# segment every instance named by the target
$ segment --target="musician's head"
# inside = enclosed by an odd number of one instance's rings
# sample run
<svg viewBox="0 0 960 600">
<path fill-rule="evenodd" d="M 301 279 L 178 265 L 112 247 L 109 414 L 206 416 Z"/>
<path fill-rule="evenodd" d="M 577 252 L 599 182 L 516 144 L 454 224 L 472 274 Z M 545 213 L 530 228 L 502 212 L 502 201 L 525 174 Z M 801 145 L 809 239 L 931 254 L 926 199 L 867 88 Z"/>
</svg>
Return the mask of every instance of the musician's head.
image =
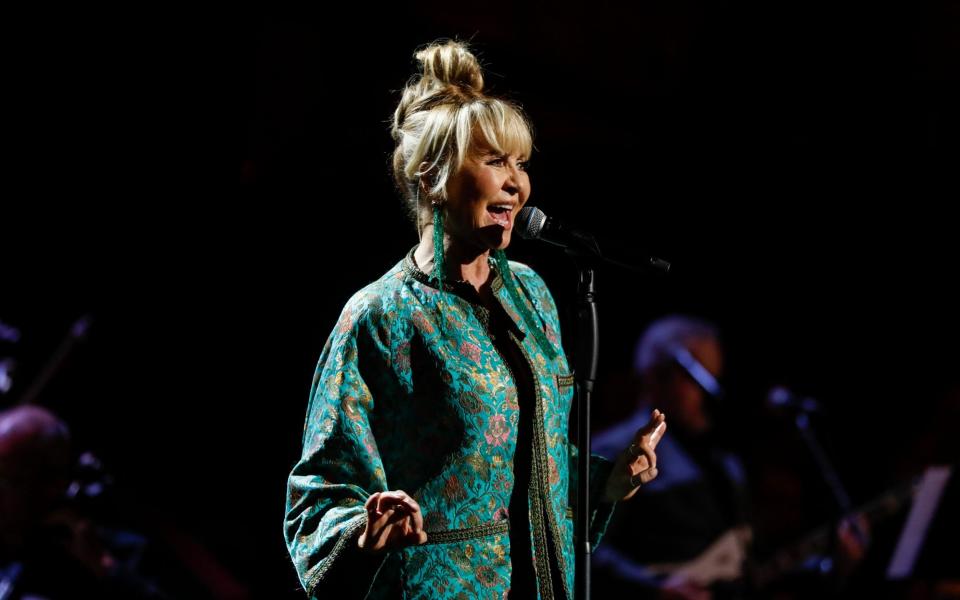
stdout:
<svg viewBox="0 0 960 600">
<path fill-rule="evenodd" d="M 443 212 L 446 232 L 453 238 L 484 250 L 504 247 L 509 243 L 515 216 L 529 197 L 530 184 L 526 169 L 532 148 L 531 125 L 518 105 L 485 93 L 482 70 L 476 58 L 462 42 L 446 41 L 432 44 L 415 53 L 421 70 L 406 86 L 394 115 L 392 134 L 396 144 L 393 159 L 394 179 L 420 232 L 433 221 L 435 209 Z"/>
<path fill-rule="evenodd" d="M 70 437 L 66 425 L 49 411 L 35 406 L 20 406 L 0 412 L 0 549 L 18 546 L 47 513 L 62 497 L 68 484 L 71 464 Z"/>
<path fill-rule="evenodd" d="M 706 404 L 708 394 L 695 380 L 677 359 L 677 349 L 684 349 L 717 379 L 723 374 L 723 352 L 717 328 L 712 323 L 695 317 L 682 315 L 671 315 L 659 319 L 649 325 L 637 343 L 634 364 L 635 372 L 639 376 L 643 403 L 659 408 L 667 414 L 672 428 L 690 434 L 699 434 L 709 429 L 711 424 Z"/>
</svg>

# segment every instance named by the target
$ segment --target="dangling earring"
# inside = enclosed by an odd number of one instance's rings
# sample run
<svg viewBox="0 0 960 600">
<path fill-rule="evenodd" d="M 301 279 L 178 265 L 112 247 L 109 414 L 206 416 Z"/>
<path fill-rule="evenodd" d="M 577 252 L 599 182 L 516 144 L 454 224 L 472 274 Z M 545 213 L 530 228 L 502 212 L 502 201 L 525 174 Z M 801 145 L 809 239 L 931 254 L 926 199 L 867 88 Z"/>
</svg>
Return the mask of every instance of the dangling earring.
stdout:
<svg viewBox="0 0 960 600">
<path fill-rule="evenodd" d="M 441 203 L 437 202 L 433 202 L 433 231 L 434 253 L 434 265 L 432 274 L 441 284 L 445 277 L 444 252 L 444 222 L 443 207 Z"/>
<path fill-rule="evenodd" d="M 415 201 L 414 205 L 416 218 L 416 226 L 418 234 L 418 240 L 422 242 L 422 230 L 423 224 L 421 218 L 420 193 L 420 187 L 419 174 L 417 177 L 417 182 L 414 189 Z"/>
<path fill-rule="evenodd" d="M 557 352 L 544 333 L 533 314 L 521 297 L 518 288 L 519 282 L 510 269 L 508 260 L 504 251 L 496 248 L 492 253 L 507 291 L 518 311 L 543 352 L 551 361 L 557 357 Z"/>
</svg>

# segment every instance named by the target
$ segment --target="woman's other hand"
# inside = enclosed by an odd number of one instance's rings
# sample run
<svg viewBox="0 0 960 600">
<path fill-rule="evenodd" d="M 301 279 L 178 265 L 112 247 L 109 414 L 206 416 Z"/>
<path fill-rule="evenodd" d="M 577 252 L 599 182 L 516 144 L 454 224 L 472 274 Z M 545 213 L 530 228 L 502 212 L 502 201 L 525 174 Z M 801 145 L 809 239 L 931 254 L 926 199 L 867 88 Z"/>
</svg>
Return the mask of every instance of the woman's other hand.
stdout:
<svg viewBox="0 0 960 600">
<path fill-rule="evenodd" d="M 358 539 L 359 550 L 372 554 L 376 554 L 408 546 L 424 544 L 427 540 L 427 534 L 423 529 L 423 519 L 419 505 L 414 499 L 401 490 L 378 492 L 371 495 L 366 502 L 367 520 L 365 529 Z"/>
</svg>

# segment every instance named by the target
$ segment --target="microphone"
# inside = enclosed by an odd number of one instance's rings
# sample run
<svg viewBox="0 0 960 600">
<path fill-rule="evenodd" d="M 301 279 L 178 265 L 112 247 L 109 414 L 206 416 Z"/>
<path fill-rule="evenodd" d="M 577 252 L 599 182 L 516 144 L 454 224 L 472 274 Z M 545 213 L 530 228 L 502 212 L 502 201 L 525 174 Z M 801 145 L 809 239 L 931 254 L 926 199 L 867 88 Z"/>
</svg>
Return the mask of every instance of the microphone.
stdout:
<svg viewBox="0 0 960 600">
<path fill-rule="evenodd" d="M 597 242 L 592 234 L 573 228 L 547 216 L 544 212 L 534 206 L 526 206 L 518 212 L 515 223 L 517 233 L 521 238 L 546 242 L 563 248 L 570 254 L 582 256 L 591 256 L 622 267 L 637 270 L 635 266 L 605 257 L 601 253 Z M 670 262 L 654 257 L 648 257 L 645 266 L 664 271 L 670 271 Z"/>
<path fill-rule="evenodd" d="M 600 256 L 600 252 L 595 239 L 591 234 L 573 229 L 552 218 L 548 217 L 539 208 L 528 206 L 520 210 L 516 218 L 517 232 L 523 239 L 536 239 L 568 249 L 584 251 L 595 256 Z"/>
<path fill-rule="evenodd" d="M 768 405 L 774 408 L 785 409 L 790 409 L 802 413 L 815 413 L 821 411 L 821 407 L 818 401 L 810 397 L 800 397 L 784 386 L 776 386 L 769 391 L 767 398 Z"/>
</svg>

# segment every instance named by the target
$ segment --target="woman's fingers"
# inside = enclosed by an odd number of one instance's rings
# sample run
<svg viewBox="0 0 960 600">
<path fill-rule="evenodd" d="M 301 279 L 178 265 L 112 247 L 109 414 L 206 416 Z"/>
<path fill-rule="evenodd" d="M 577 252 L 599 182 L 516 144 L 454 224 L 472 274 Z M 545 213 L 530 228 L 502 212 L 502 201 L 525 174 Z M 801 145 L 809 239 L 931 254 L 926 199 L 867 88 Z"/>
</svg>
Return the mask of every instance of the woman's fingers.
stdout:
<svg viewBox="0 0 960 600">
<path fill-rule="evenodd" d="M 417 532 L 411 532 L 407 537 L 407 545 L 418 545 L 426 543 L 428 536 L 426 532 L 421 530 Z"/>
<path fill-rule="evenodd" d="M 652 413 L 650 419 L 646 425 L 639 430 L 635 436 L 635 444 L 645 438 L 651 449 L 655 449 L 662 437 L 666 429 L 666 421 L 665 414 L 656 408 Z"/>
<path fill-rule="evenodd" d="M 656 418 L 656 424 L 652 432 L 651 432 L 649 441 L 651 448 L 655 449 L 662 438 L 667 428 L 665 413 L 657 411 L 659 414 Z"/>
<path fill-rule="evenodd" d="M 631 483 L 637 483 L 640 485 L 644 485 L 648 483 L 657 477 L 658 471 L 656 467 L 652 467 L 654 468 L 647 469 L 640 472 L 631 477 Z"/>
<path fill-rule="evenodd" d="M 376 503 L 377 512 L 382 512 L 387 507 L 395 508 L 399 505 L 404 506 L 409 512 L 419 511 L 419 505 L 407 494 L 401 490 L 382 492 L 373 495 L 377 496 Z"/>
<path fill-rule="evenodd" d="M 376 548 L 400 547 L 425 543 L 427 539 L 427 533 L 422 530 L 414 530 L 415 526 L 410 515 L 399 515 L 394 512 L 393 518 L 383 526 L 377 539 Z"/>
<path fill-rule="evenodd" d="M 646 470 L 652 467 L 649 460 L 646 456 L 642 454 L 627 465 L 627 469 L 628 475 L 633 475 L 640 471 Z"/>
<path fill-rule="evenodd" d="M 653 480 L 657 474 L 657 460 L 655 449 L 666 429 L 665 414 L 658 410 L 653 410 L 651 418 L 646 425 L 636 432 L 633 442 L 628 449 L 630 460 L 627 465 L 630 484 L 633 488 Z"/>
<path fill-rule="evenodd" d="M 371 546 L 373 550 L 379 550 L 385 547 L 394 545 L 398 538 L 405 538 L 410 529 L 406 524 L 408 521 L 408 517 L 399 513 L 391 508 L 387 508 L 379 517 L 373 518 L 368 521 L 368 542 Z"/>
<path fill-rule="evenodd" d="M 423 528 L 422 512 L 418 503 L 402 490 L 372 493 L 365 504 L 368 516 L 367 524 L 361 543 L 362 547 L 375 551 L 390 547 L 404 546 L 425 543 L 427 535 Z"/>
<path fill-rule="evenodd" d="M 422 517 L 419 504 L 411 497 L 400 489 L 396 491 L 380 492 L 371 495 L 366 504 L 368 513 L 372 511 L 377 514 L 384 512 L 388 508 L 401 512 L 404 512 L 415 516 L 415 525 L 418 529 L 422 528 Z"/>
<path fill-rule="evenodd" d="M 654 430 L 664 418 L 664 414 L 659 409 L 655 409 L 651 414 L 650 420 L 641 428 L 637 432 L 635 437 L 640 437 L 652 433 Z"/>
<path fill-rule="evenodd" d="M 400 489 L 395 491 L 382 493 L 381 496 L 386 496 L 387 499 L 402 507 L 402 510 L 412 517 L 412 525 L 414 531 L 420 531 L 423 527 L 422 513 L 419 504 L 410 496 Z"/>
<path fill-rule="evenodd" d="M 654 410 L 649 421 L 641 428 L 636 433 L 634 437 L 634 444 L 638 444 L 644 441 L 654 450 L 661 439 L 666 429 L 666 421 L 665 414 L 658 410 Z"/>
<path fill-rule="evenodd" d="M 398 514 L 393 508 L 386 508 L 383 512 L 377 513 L 374 512 L 368 513 L 368 528 L 372 535 L 380 535 L 385 528 L 392 523 L 399 520 L 404 517 Z"/>
<path fill-rule="evenodd" d="M 413 529 L 414 533 L 423 533 L 423 521 L 422 512 L 418 503 L 411 497 L 409 500 L 412 507 L 412 511 L 411 516 L 413 524 Z"/>
<path fill-rule="evenodd" d="M 640 469 L 655 468 L 656 464 L 655 448 L 661 439 L 666 429 L 665 414 L 658 410 L 654 410 L 648 423 L 636 432 L 633 443 L 628 447 L 628 452 L 632 458 L 630 465 Z"/>
<path fill-rule="evenodd" d="M 662 438 L 666 429 L 665 414 L 658 410 L 654 410 L 648 423 L 641 428 L 635 433 L 633 441 L 626 450 L 619 455 L 613 471 L 610 476 L 605 491 L 605 497 L 611 501 L 626 500 L 632 497 L 636 492 L 638 487 L 655 479 L 658 473 L 657 468 L 657 459 L 655 448 Z"/>
<path fill-rule="evenodd" d="M 654 451 L 650 446 L 646 439 L 642 437 L 631 444 L 628 450 L 630 457 L 629 464 L 632 470 L 634 467 L 642 469 L 652 468 L 656 466 L 656 455 Z"/>
</svg>

